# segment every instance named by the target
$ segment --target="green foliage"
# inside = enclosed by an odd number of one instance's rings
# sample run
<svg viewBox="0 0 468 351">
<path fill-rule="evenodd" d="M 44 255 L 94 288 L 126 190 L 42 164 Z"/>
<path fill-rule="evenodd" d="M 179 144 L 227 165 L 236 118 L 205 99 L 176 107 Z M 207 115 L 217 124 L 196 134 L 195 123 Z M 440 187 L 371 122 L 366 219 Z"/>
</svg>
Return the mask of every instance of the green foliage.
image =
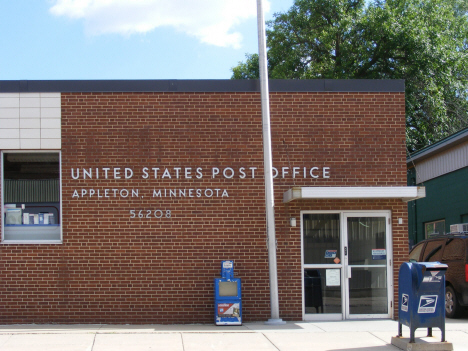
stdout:
<svg viewBox="0 0 468 351">
<path fill-rule="evenodd" d="M 259 71 L 259 58 L 258 54 L 246 54 L 247 59 L 245 63 L 239 62 L 238 66 L 232 68 L 233 74 L 231 79 L 258 79 L 260 74 Z"/>
<path fill-rule="evenodd" d="M 268 70 L 271 79 L 405 79 L 407 136 L 408 151 L 415 151 L 463 128 L 468 126 L 468 64 L 467 55 L 468 21 L 467 16 L 468 0 L 374 0 L 366 4 L 366 0 L 296 0 L 293 6 L 285 13 L 275 14 L 275 19 L 267 23 Z M 233 68 L 233 79 L 257 79 L 259 75 L 258 64 L 258 55 L 246 55 L 247 61 Z"/>
</svg>

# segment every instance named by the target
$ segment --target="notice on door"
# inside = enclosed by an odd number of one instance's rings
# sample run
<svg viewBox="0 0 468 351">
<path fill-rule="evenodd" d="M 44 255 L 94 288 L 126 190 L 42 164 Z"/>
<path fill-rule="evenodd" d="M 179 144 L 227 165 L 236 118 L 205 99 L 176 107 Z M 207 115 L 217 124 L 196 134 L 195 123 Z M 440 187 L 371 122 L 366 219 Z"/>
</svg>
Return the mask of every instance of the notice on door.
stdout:
<svg viewBox="0 0 468 351">
<path fill-rule="evenodd" d="M 372 259 L 375 260 L 382 260 L 386 259 L 386 249 L 372 249 Z"/>
<path fill-rule="evenodd" d="M 326 269 L 326 286 L 340 286 L 341 282 L 340 275 L 340 269 Z"/>
</svg>

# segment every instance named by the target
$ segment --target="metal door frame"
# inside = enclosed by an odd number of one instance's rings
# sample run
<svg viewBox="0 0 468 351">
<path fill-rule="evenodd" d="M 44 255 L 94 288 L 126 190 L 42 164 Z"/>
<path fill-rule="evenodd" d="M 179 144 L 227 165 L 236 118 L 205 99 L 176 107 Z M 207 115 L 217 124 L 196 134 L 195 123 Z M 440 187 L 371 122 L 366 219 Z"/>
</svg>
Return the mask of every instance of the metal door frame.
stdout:
<svg viewBox="0 0 468 351">
<path fill-rule="evenodd" d="M 391 220 L 391 211 L 387 210 L 357 211 L 335 211 L 331 210 L 323 211 L 311 211 L 305 210 L 300 212 L 301 224 L 301 270 L 302 310 L 303 320 L 333 320 L 356 319 L 376 319 L 393 318 L 394 289 L 393 282 L 393 246 Z M 304 264 L 303 214 L 339 214 L 340 218 L 340 242 L 343 254 L 348 242 L 347 221 L 348 217 L 386 217 L 387 268 L 387 298 L 388 314 L 362 314 L 364 315 L 349 314 L 348 263 L 348 256 L 344 255 L 340 264 L 332 265 Z M 305 314 L 304 276 L 303 271 L 308 268 L 341 268 L 341 274 L 342 313 L 330 314 Z"/>
<path fill-rule="evenodd" d="M 348 255 L 345 255 L 344 260 L 343 278 L 344 282 L 344 297 L 345 303 L 343 304 L 344 308 L 344 319 L 374 319 L 390 318 L 393 314 L 392 310 L 393 302 L 393 276 L 392 265 L 393 257 L 391 227 L 391 211 L 359 211 L 355 212 L 345 211 L 340 218 L 341 222 L 341 227 L 343 240 L 343 244 L 347 246 L 349 241 L 348 238 L 348 227 L 347 222 L 348 218 L 361 217 L 385 217 L 386 231 L 386 251 L 387 287 L 387 314 L 350 314 L 349 309 L 349 288 L 348 279 L 351 269 L 354 266 L 348 264 Z M 377 267 L 381 265 L 377 265 L 372 267 Z M 363 265 L 359 265 L 360 268 Z"/>
</svg>

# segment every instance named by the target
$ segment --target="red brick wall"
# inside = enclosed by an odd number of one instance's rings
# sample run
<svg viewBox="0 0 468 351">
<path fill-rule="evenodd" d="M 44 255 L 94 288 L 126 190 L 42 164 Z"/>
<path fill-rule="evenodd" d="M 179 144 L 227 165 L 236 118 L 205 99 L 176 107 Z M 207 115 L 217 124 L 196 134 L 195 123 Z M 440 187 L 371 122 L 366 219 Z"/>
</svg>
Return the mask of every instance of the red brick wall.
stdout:
<svg viewBox="0 0 468 351">
<path fill-rule="evenodd" d="M 1 245 L 0 250 L 1 307 L 0 323 L 213 323 L 213 278 L 220 274 L 220 260 L 235 259 L 235 271 L 243 280 L 243 321 L 267 320 L 270 316 L 263 175 L 263 159 L 260 97 L 259 93 L 62 93 L 62 165 L 63 245 Z M 301 320 L 302 314 L 300 210 L 389 210 L 393 211 L 394 264 L 397 268 L 407 252 L 406 205 L 400 200 L 303 200 L 282 204 L 282 194 L 292 186 L 402 186 L 406 185 L 404 93 L 271 93 L 271 112 L 273 160 L 275 168 L 290 167 L 288 177 L 275 179 L 275 201 L 280 309 L 280 316 L 286 320 Z M 194 197 L 152 197 L 153 189 L 214 189 L 223 189 L 228 197 Z M 302 167 L 330 167 L 330 178 L 303 178 Z M 113 197 L 113 189 L 138 189 L 138 197 Z M 222 172 L 228 166 L 236 171 L 232 179 L 223 178 Z M 151 210 L 152 218 L 137 218 L 140 210 Z M 83 170 L 93 168 L 93 179 L 83 179 Z M 108 188 L 109 197 L 89 196 L 90 188 L 103 195 Z M 113 179 L 112 168 L 121 168 L 121 179 Z M 298 218 L 298 226 L 293 228 L 288 225 L 290 216 Z M 301 167 L 300 177 L 292 178 L 292 167 Z M 124 168 L 131 168 L 134 174 L 129 180 L 124 177 Z M 211 170 L 215 167 L 221 170 L 217 177 L 211 179 Z M 79 179 L 72 179 L 72 169 L 81 171 Z M 158 179 L 154 178 L 151 167 L 159 167 Z M 163 210 L 163 218 L 153 218 L 156 210 Z M 191 167 L 191 178 L 186 178 L 183 170 Z M 149 178 L 144 179 L 143 167 L 149 167 Z M 246 178 L 239 178 L 241 166 L 245 168 Z M 104 178 L 103 168 L 110 168 L 108 180 Z M 165 168 L 170 169 L 171 178 L 162 176 Z M 196 179 L 198 167 L 202 168 L 203 178 Z M 174 167 L 180 167 L 180 178 L 176 178 Z M 253 179 L 248 167 L 257 167 Z M 82 188 L 88 190 L 88 196 L 80 197 Z M 95 179 L 94 170 L 99 167 L 99 179 Z M 403 225 L 397 225 L 397 218 L 404 218 Z M 135 210 L 136 218 L 131 218 L 130 210 Z"/>
</svg>

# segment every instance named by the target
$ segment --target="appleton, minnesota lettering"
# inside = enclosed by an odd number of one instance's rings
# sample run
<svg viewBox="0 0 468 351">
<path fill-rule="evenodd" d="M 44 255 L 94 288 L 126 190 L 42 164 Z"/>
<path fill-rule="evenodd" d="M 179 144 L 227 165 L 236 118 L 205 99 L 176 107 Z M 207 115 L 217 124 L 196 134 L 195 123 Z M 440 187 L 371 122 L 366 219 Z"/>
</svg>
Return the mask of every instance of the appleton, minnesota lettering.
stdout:
<svg viewBox="0 0 468 351">
<path fill-rule="evenodd" d="M 154 198 L 173 198 L 178 197 L 199 198 L 204 197 L 208 198 L 217 197 L 215 198 L 224 197 L 230 197 L 226 189 L 210 188 L 201 189 L 195 188 L 190 188 L 168 189 L 153 189 L 151 194 L 145 194 L 151 196 Z M 144 194 L 138 189 L 133 188 L 129 189 L 124 188 L 120 189 L 113 188 L 107 189 L 89 189 L 84 188 L 80 189 L 75 189 L 71 198 L 95 198 L 99 199 L 114 198 L 144 198 Z"/>
</svg>

